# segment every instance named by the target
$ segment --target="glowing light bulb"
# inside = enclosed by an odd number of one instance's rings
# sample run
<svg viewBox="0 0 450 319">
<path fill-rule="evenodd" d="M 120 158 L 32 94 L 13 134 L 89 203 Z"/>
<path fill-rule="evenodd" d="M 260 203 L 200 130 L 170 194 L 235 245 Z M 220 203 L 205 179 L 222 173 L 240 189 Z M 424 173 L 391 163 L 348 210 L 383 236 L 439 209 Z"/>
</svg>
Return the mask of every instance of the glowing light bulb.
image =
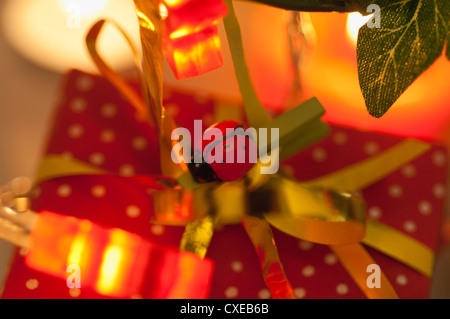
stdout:
<svg viewBox="0 0 450 319">
<path fill-rule="evenodd" d="M 70 69 L 76 68 L 87 72 L 98 73 L 97 68 L 93 63 L 85 47 L 85 36 L 92 25 L 102 17 L 107 17 L 120 25 L 132 39 L 135 44 L 140 43 L 139 33 L 135 31 L 139 25 L 133 1 L 87 0 L 28 0 L 24 1 L 6 0 L 0 12 L 0 26 L 5 38 L 14 49 L 26 58 L 44 67 L 57 72 L 65 72 Z M 134 66 L 134 60 L 127 42 L 120 33 L 114 27 L 107 25 L 102 33 L 98 42 L 99 51 L 107 63 L 117 70 L 124 70 Z"/>
<path fill-rule="evenodd" d="M 93 14 L 100 11 L 101 10 L 106 6 L 109 1 L 110 0 L 60 0 L 60 2 L 66 12 L 71 12 L 76 11 L 80 13 L 80 14 L 84 16 Z"/>
<path fill-rule="evenodd" d="M 371 19 L 373 15 L 363 16 L 358 12 L 353 12 L 348 14 L 346 29 L 347 35 L 353 44 L 356 44 L 357 40 L 358 34 L 359 29 Z"/>
</svg>

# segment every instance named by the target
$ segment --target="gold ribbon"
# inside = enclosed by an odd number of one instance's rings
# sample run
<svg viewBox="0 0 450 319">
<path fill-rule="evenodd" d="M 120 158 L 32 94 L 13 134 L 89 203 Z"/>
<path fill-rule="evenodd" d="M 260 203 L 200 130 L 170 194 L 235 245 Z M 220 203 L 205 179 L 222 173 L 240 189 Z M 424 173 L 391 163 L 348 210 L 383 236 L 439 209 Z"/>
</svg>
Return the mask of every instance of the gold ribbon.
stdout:
<svg viewBox="0 0 450 319">
<path fill-rule="evenodd" d="M 372 220 L 368 220 L 366 227 L 366 235 L 362 242 L 367 245 L 376 249 L 407 265 L 428 277 L 431 277 L 433 269 L 434 255 L 433 251 L 427 246 L 411 237 L 388 226 Z"/>
<path fill-rule="evenodd" d="M 395 291 L 387 278 L 381 270 L 380 272 L 380 288 L 370 288 L 367 284 L 367 278 L 368 276 L 366 271 L 368 266 L 372 264 L 376 264 L 375 262 L 367 252 L 362 245 L 358 243 L 353 244 L 343 245 L 332 245 L 331 248 L 339 259 L 344 267 L 353 279 L 368 298 L 375 299 L 397 299 L 398 297 Z"/>
<path fill-rule="evenodd" d="M 179 248 L 204 256 L 212 237 L 214 225 L 242 222 L 255 247 L 260 260 L 264 278 L 274 297 L 287 298 L 295 297 L 283 270 L 269 225 L 298 238 L 330 245 L 354 280 L 369 298 L 395 298 L 396 294 L 386 277 L 382 274 L 382 290 L 367 289 L 365 268 L 373 261 L 360 243 L 363 242 L 429 275 L 433 257 L 431 251 L 416 241 L 394 229 L 370 222 L 366 228 L 364 217 L 365 209 L 363 200 L 351 192 L 358 191 L 384 177 L 405 163 L 425 152 L 429 148 L 427 144 L 414 141 L 402 142 L 381 154 L 328 175 L 306 183 L 299 183 L 278 175 L 260 176 L 255 167 L 245 179 L 228 183 L 194 184 L 186 173 L 187 169 L 174 164 L 170 159 L 171 145 L 170 134 L 176 126 L 171 117 L 166 114 L 162 102 L 162 69 L 161 24 L 157 5 L 153 1 L 135 0 L 137 14 L 139 19 L 144 58 L 144 69 L 139 72 L 144 91 L 145 101 L 131 91 L 126 82 L 106 65 L 96 51 L 95 43 L 104 21 L 98 22 L 88 34 L 87 44 L 92 57 L 101 72 L 118 90 L 124 94 L 141 114 L 148 116 L 148 110 L 159 135 L 161 166 L 164 175 L 196 187 L 191 189 L 169 188 L 153 193 L 155 206 L 152 221 L 167 224 L 187 225 Z M 230 0 L 226 0 L 231 12 L 224 20 L 236 73 L 244 102 L 244 108 L 250 124 L 255 127 L 284 127 L 289 116 L 279 117 L 275 124 L 259 102 L 251 84 L 243 56 L 242 42 L 239 26 Z M 85 163 L 56 156 L 47 156 L 38 171 L 38 181 L 62 176 L 86 174 L 109 174 Z M 311 112 L 309 121 L 285 136 L 298 135 L 297 129 L 320 132 L 319 136 L 310 135 L 309 140 L 299 146 L 295 138 L 281 146 L 287 156 L 326 133 L 326 127 Z M 417 248 L 409 254 L 403 252 L 412 247 Z M 388 243 L 396 239 L 396 244 Z"/>
<path fill-rule="evenodd" d="M 153 193 L 155 209 L 152 221 L 172 225 L 187 225 L 190 230 L 198 223 L 197 231 L 189 231 L 183 236 L 197 236 L 195 240 L 190 240 L 191 247 L 183 249 L 200 252 L 199 255 L 204 255 L 212 235 L 201 237 L 206 217 L 213 216 L 216 225 L 244 222 L 246 217 L 263 214 L 266 221 L 276 228 L 297 238 L 330 245 L 351 275 L 368 297 L 377 297 L 390 298 L 394 296 L 389 283 L 382 274 L 382 286 L 387 289 L 378 290 L 368 289 L 365 281 L 367 274 L 361 267 L 373 263 L 359 242 L 364 243 L 408 265 L 430 277 L 434 257 L 431 249 L 397 230 L 373 221 L 364 222 L 364 202 L 356 195 L 324 188 L 325 182 L 334 185 L 330 176 L 350 176 L 359 180 L 354 183 L 361 185 L 368 185 L 377 181 L 413 158 L 418 156 L 428 149 L 427 144 L 414 141 L 404 141 L 378 155 L 331 174 L 320 183 L 315 180 L 310 183 L 299 183 L 277 175 L 271 176 L 255 189 L 249 189 L 245 180 L 241 180 L 227 183 L 210 183 L 188 190 L 171 188 Z M 43 160 L 38 177 L 40 181 L 58 176 L 85 174 L 103 174 L 106 173 L 81 162 L 56 156 L 49 156 Z M 256 244 L 255 247 L 262 247 L 263 251 L 271 251 L 274 247 Z M 258 243 L 258 235 L 250 235 L 252 231 L 247 229 L 252 241 Z M 399 153 L 408 154 L 408 160 L 398 156 Z M 262 260 L 262 268 L 266 269 L 268 261 Z M 383 167 L 376 166 L 383 162 L 391 164 Z M 277 267 L 277 273 L 282 273 L 282 267 Z M 211 226 L 206 218 L 208 230 Z M 286 280 L 283 285 L 290 286 Z M 355 170 L 361 175 L 354 175 Z M 186 242 L 182 246 L 187 247 Z"/>
</svg>

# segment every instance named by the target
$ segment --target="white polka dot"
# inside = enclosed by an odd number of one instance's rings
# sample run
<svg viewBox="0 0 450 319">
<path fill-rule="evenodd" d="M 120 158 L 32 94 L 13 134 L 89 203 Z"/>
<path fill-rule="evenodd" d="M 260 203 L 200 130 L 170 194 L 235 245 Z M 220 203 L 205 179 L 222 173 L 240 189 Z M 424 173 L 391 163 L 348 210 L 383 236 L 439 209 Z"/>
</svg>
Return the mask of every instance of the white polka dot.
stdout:
<svg viewBox="0 0 450 319">
<path fill-rule="evenodd" d="M 429 215 L 432 211 L 432 206 L 430 202 L 425 200 L 419 202 L 418 206 L 419 212 L 423 215 Z"/>
<path fill-rule="evenodd" d="M 66 197 L 70 196 L 70 195 L 72 191 L 71 187 L 67 184 L 62 184 L 64 185 L 60 185 L 57 190 L 57 195 L 60 197 Z"/>
<path fill-rule="evenodd" d="M 313 266 L 309 265 L 307 266 L 305 266 L 302 270 L 302 275 L 305 277 L 311 277 L 313 276 L 315 272 L 315 268 Z"/>
<path fill-rule="evenodd" d="M 197 90 L 195 93 L 194 98 L 195 102 L 200 104 L 204 104 L 208 102 L 209 102 L 209 96 L 207 92 L 203 90 Z"/>
<path fill-rule="evenodd" d="M 338 259 L 336 255 L 332 253 L 327 254 L 324 258 L 324 260 L 325 264 L 329 265 L 333 265 L 337 263 Z"/>
<path fill-rule="evenodd" d="M 139 207 L 134 205 L 131 205 L 126 208 L 126 213 L 128 217 L 133 218 L 134 218 L 138 217 L 141 213 L 141 211 Z"/>
<path fill-rule="evenodd" d="M 347 285 L 343 283 L 336 285 L 336 293 L 340 295 L 344 295 L 347 294 L 349 290 Z"/>
<path fill-rule="evenodd" d="M 300 249 L 304 251 L 308 251 L 308 250 L 312 249 L 313 245 L 313 243 L 309 241 L 301 240 L 299 240 L 298 245 Z"/>
<path fill-rule="evenodd" d="M 234 286 L 229 286 L 224 292 L 225 297 L 228 298 L 236 298 L 238 295 L 238 288 Z"/>
<path fill-rule="evenodd" d="M 144 150 L 147 146 L 147 141 L 144 137 L 138 136 L 139 137 L 135 137 L 132 141 L 132 147 L 136 150 Z"/>
<path fill-rule="evenodd" d="M 348 137 L 346 133 L 341 131 L 340 131 L 333 134 L 333 140 L 335 144 L 339 145 L 343 145 L 347 143 Z"/>
<path fill-rule="evenodd" d="M 242 262 L 238 261 L 233 261 L 231 264 L 231 269 L 235 272 L 242 272 L 243 268 L 243 266 Z"/>
<path fill-rule="evenodd" d="M 175 103 L 170 103 L 165 106 L 166 113 L 173 117 L 176 117 L 179 113 L 179 106 Z"/>
<path fill-rule="evenodd" d="M 368 155 L 372 155 L 378 153 L 380 148 L 378 144 L 375 142 L 366 142 L 363 148 L 365 154 L 366 153 Z"/>
<path fill-rule="evenodd" d="M 41 187 L 37 186 L 34 191 L 33 197 L 35 198 L 39 197 L 42 193 L 42 191 Z"/>
<path fill-rule="evenodd" d="M 103 130 L 100 136 L 100 140 L 105 143 L 110 143 L 114 141 L 115 139 L 115 135 L 114 131 L 107 129 L 108 130 Z"/>
<path fill-rule="evenodd" d="M 109 103 L 105 103 L 107 104 L 102 105 L 101 109 L 101 113 L 103 117 L 108 118 L 113 118 L 117 113 L 117 107 L 115 104 Z"/>
<path fill-rule="evenodd" d="M 445 197 L 446 193 L 446 189 L 444 185 L 442 184 L 435 184 L 432 189 L 433 195 L 437 198 L 441 199 Z"/>
<path fill-rule="evenodd" d="M 394 198 L 398 198 L 402 196 L 403 192 L 403 190 L 401 186 L 396 184 L 392 185 L 391 185 L 388 190 L 389 195 Z"/>
<path fill-rule="evenodd" d="M 446 163 L 446 154 L 441 151 L 435 151 L 432 155 L 432 161 L 434 165 L 441 167 L 445 165 Z"/>
<path fill-rule="evenodd" d="M 373 219 L 378 219 L 380 218 L 382 214 L 382 210 L 378 207 L 374 206 L 368 209 L 368 216 Z"/>
<path fill-rule="evenodd" d="M 23 257 L 26 256 L 26 255 L 28 252 L 27 248 L 23 247 L 19 249 L 19 255 Z"/>
<path fill-rule="evenodd" d="M 129 164 L 124 164 L 126 165 L 121 166 L 119 170 L 119 174 L 123 176 L 131 176 L 135 174 L 135 170 L 133 166 Z"/>
<path fill-rule="evenodd" d="M 165 86 L 163 88 L 163 95 L 165 100 L 169 99 L 171 98 L 173 94 L 171 89 Z"/>
<path fill-rule="evenodd" d="M 416 231 L 417 227 L 416 223 L 410 220 L 406 221 L 403 225 L 404 230 L 407 232 L 411 233 Z"/>
<path fill-rule="evenodd" d="M 207 113 L 203 115 L 202 120 L 203 124 L 208 127 L 214 124 L 214 115 L 210 113 Z"/>
<path fill-rule="evenodd" d="M 163 225 L 157 224 L 155 224 L 151 226 L 151 230 L 152 234 L 157 235 L 158 235 L 158 236 L 163 234 L 165 230 L 165 227 Z"/>
<path fill-rule="evenodd" d="M 101 198 L 105 196 L 106 192 L 106 188 L 102 185 L 95 185 L 91 190 L 92 197 L 93 196 L 99 198 Z"/>
<path fill-rule="evenodd" d="M 327 153 L 325 149 L 320 147 L 316 147 L 312 152 L 312 156 L 314 161 L 319 162 L 323 162 L 325 161 L 327 157 Z"/>
<path fill-rule="evenodd" d="M 94 83 L 93 79 L 89 76 L 85 75 L 81 75 L 83 76 L 78 77 L 76 81 L 76 86 L 78 90 L 83 91 L 87 91 L 93 88 Z"/>
<path fill-rule="evenodd" d="M 67 151 L 68 152 L 64 152 L 61 154 L 61 158 L 62 157 L 67 160 L 69 160 L 73 159 L 73 155 L 72 153 Z"/>
<path fill-rule="evenodd" d="M 76 298 L 80 296 L 81 294 L 81 289 L 79 288 L 70 288 L 69 291 L 69 295 L 74 298 Z"/>
<path fill-rule="evenodd" d="M 282 167 L 282 171 L 285 175 L 289 177 L 293 177 L 295 173 L 295 170 L 292 165 L 288 165 L 284 164 Z"/>
<path fill-rule="evenodd" d="M 267 288 L 265 288 L 261 289 L 258 293 L 258 298 L 261 299 L 269 299 L 271 297 L 271 293 L 270 292 Z"/>
<path fill-rule="evenodd" d="M 298 287 L 294 289 L 294 293 L 297 297 L 301 299 L 305 297 L 306 293 L 306 290 L 305 289 L 301 287 Z"/>
<path fill-rule="evenodd" d="M 396 277 L 396 283 L 402 286 L 406 285 L 408 282 L 408 280 L 406 276 L 402 274 L 401 274 Z"/>
<path fill-rule="evenodd" d="M 86 100 L 80 97 L 76 97 L 70 101 L 70 107 L 73 112 L 77 113 L 81 113 L 85 111 L 87 107 L 87 103 Z"/>
<path fill-rule="evenodd" d="M 74 138 L 80 138 L 84 133 L 84 128 L 82 125 L 78 124 L 74 124 L 68 128 L 68 133 L 69 137 Z"/>
<path fill-rule="evenodd" d="M 28 281 L 27 279 L 25 286 L 26 284 L 26 288 L 30 290 L 34 290 L 38 288 L 39 284 L 39 281 L 36 279 L 29 279 Z"/>
<path fill-rule="evenodd" d="M 147 123 L 149 119 L 147 115 L 145 113 L 136 111 L 134 116 L 136 121 L 139 122 L 143 122 Z"/>
<path fill-rule="evenodd" d="M 103 164 L 105 160 L 104 155 L 102 153 L 98 152 L 91 154 L 90 158 L 89 156 L 89 161 L 93 164 L 97 166 L 99 166 Z"/>
<path fill-rule="evenodd" d="M 401 169 L 402 174 L 406 177 L 414 177 L 416 174 L 416 167 L 414 165 L 410 164 L 409 164 L 405 166 Z"/>
</svg>

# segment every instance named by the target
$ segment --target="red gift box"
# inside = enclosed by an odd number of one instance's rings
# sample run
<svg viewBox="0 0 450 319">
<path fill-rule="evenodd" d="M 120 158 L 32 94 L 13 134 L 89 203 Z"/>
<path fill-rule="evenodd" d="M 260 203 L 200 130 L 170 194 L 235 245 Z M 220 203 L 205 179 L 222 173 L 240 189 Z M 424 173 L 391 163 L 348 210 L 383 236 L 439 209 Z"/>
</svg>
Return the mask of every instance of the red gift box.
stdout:
<svg viewBox="0 0 450 319">
<path fill-rule="evenodd" d="M 178 247 L 184 228 L 149 223 L 152 204 L 152 188 L 146 189 L 129 177 L 135 175 L 159 175 L 160 171 L 157 141 L 153 129 L 137 115 L 136 111 L 105 79 L 73 70 L 65 78 L 62 98 L 54 121 L 46 156 L 57 155 L 81 161 L 110 173 L 106 175 L 85 175 L 58 177 L 39 183 L 33 205 L 34 211 L 47 210 L 90 220 L 108 227 L 118 227 L 141 236 L 159 244 Z M 445 193 L 446 153 L 443 147 L 433 144 L 430 150 L 380 181 L 364 189 L 363 195 L 367 205 L 367 218 L 381 222 L 419 241 L 432 250 L 436 249 L 438 232 Z M 299 298 L 366 298 L 363 293 L 328 246 L 297 239 L 273 228 L 275 240 L 286 275 Z M 254 247 L 241 224 L 224 226 L 215 231 L 207 255 L 216 264 L 210 298 L 271 298 L 270 292 L 266 287 Z M 306 181 L 327 174 L 375 155 L 402 141 L 400 138 L 355 130 L 331 125 L 331 132 L 329 136 L 285 161 L 279 169 L 285 174 Z M 66 281 L 29 269 L 24 262 L 25 249 L 20 249 L 15 254 L 2 294 L 2 298 L 110 298 L 99 294 L 88 288 L 67 288 Z M 205 96 L 179 92 L 165 88 L 165 105 L 167 110 L 182 127 L 192 130 L 194 119 L 202 119 L 205 128 L 219 118 L 224 104 Z M 367 250 L 389 279 L 400 298 L 429 298 L 430 278 L 368 246 Z M 236 113 L 242 112 L 238 106 L 226 105 Z"/>
</svg>

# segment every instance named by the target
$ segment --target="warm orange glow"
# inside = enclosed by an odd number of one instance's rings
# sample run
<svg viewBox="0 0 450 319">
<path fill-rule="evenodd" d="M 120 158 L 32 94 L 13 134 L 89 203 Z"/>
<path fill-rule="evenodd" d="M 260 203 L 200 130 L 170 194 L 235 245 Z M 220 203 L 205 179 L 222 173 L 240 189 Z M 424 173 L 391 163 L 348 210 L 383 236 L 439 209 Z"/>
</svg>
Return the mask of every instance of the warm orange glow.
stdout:
<svg viewBox="0 0 450 319">
<path fill-rule="evenodd" d="M 162 3 L 160 3 L 159 6 L 159 10 L 160 16 L 162 20 L 166 19 L 168 16 L 168 11 L 166 6 Z"/>
<path fill-rule="evenodd" d="M 190 33 L 192 33 L 192 29 L 191 31 L 188 27 L 183 27 L 171 33 L 170 36 L 171 39 L 175 39 L 188 35 Z"/>
<path fill-rule="evenodd" d="M 0 11 L 1 31 L 7 40 L 18 52 L 31 61 L 51 70 L 64 73 L 71 69 L 80 69 L 88 72 L 99 73 L 84 45 L 86 35 L 90 27 L 101 18 L 107 17 L 122 26 L 135 43 L 139 43 L 139 32 L 136 32 L 138 25 L 133 1 L 101 0 L 28 0 L 24 1 L 10 0 L 4 0 Z M 98 44 L 99 52 L 103 53 L 108 62 L 115 70 L 124 70 L 134 66 L 134 60 L 130 52 L 129 46 L 123 36 L 114 27 L 108 26 L 102 31 L 101 38 Z"/>
<path fill-rule="evenodd" d="M 358 12 L 353 12 L 348 14 L 346 28 L 347 35 L 350 40 L 351 40 L 353 44 L 356 44 L 357 40 L 358 32 L 361 27 L 371 19 L 373 15 L 369 15 L 365 16 L 362 15 Z"/>
<path fill-rule="evenodd" d="M 187 35 L 176 39 L 165 39 L 164 43 L 165 55 L 168 62 L 176 76 L 179 80 L 199 75 L 200 75 L 221 66 L 223 62 L 222 59 L 220 41 L 216 25 L 215 25 L 196 33 Z"/>
<path fill-rule="evenodd" d="M 184 2 L 188 2 L 185 0 L 164 0 L 165 3 L 169 6 L 174 7 L 183 3 Z"/>
<path fill-rule="evenodd" d="M 179 29 L 188 27 L 193 30 L 200 30 L 207 27 L 222 17 L 226 15 L 228 8 L 222 0 L 163 0 L 162 3 L 167 10 L 167 19 L 165 19 L 165 27 L 168 33 L 170 34 L 179 30 Z"/>
<path fill-rule="evenodd" d="M 179 80 L 203 74 L 219 67 L 223 64 L 222 59 L 220 43 L 217 27 L 217 21 L 227 13 L 227 8 L 222 0 L 173 0 L 171 1 L 164 1 L 160 6 L 160 14 L 164 16 L 164 46 L 165 56 L 175 75 Z"/>
<path fill-rule="evenodd" d="M 111 237 L 110 242 L 105 249 L 100 267 L 99 278 L 96 287 L 99 292 L 106 295 L 111 295 L 116 293 L 121 288 L 120 284 L 123 275 L 122 268 L 126 254 L 123 247 L 127 240 L 127 234 L 120 230 L 113 230 L 111 233 Z"/>
<path fill-rule="evenodd" d="M 433 141 L 445 140 L 450 122 L 450 110 L 449 106 L 450 92 L 446 79 L 450 73 L 450 64 L 443 55 L 413 83 L 400 97 L 382 118 L 374 118 L 368 112 L 359 85 L 355 45 L 349 41 L 345 28 L 347 21 L 346 15 L 330 13 L 315 13 L 311 15 L 313 24 L 317 33 L 317 40 L 310 63 L 310 67 L 302 73 L 307 93 L 304 98 L 315 96 L 322 102 L 326 110 L 324 119 L 332 123 L 372 131 Z"/>
<path fill-rule="evenodd" d="M 153 31 L 155 31 L 155 27 L 151 20 L 144 14 L 141 12 L 137 10 L 136 9 L 136 13 L 139 19 L 140 25 L 144 27 L 145 28 L 149 29 Z"/>
<path fill-rule="evenodd" d="M 30 234 L 30 241 L 29 252 L 25 258 L 28 266 L 32 268 L 54 276 L 66 279 L 67 275 L 66 270 L 68 265 L 75 264 L 80 266 L 81 284 L 85 287 L 89 287 L 104 295 L 125 298 L 139 295 L 145 298 L 167 298 L 171 296 L 178 298 L 207 298 L 211 281 L 213 266 L 210 260 L 202 259 L 191 253 L 178 251 L 175 247 L 164 247 L 158 246 L 134 234 L 118 229 L 107 229 L 87 221 L 48 212 L 43 212 L 38 215 L 36 223 Z"/>
<path fill-rule="evenodd" d="M 109 0 L 59 0 L 61 4 L 66 12 L 69 12 L 75 8 L 77 8 L 82 15 L 90 15 L 96 13 L 100 11 L 108 4 Z"/>
<path fill-rule="evenodd" d="M 170 299 L 178 299 L 183 298 L 182 296 L 186 295 L 188 289 L 192 289 L 192 281 L 195 281 L 195 268 L 196 264 L 194 259 L 188 255 L 184 255 L 180 257 L 178 266 L 179 268 L 178 272 L 182 274 L 177 278 L 178 282 L 173 285 L 173 289 L 168 297 Z"/>
<path fill-rule="evenodd" d="M 26 262 L 29 266 L 33 268 L 55 276 L 66 276 L 67 262 L 74 237 L 78 231 L 79 227 L 76 219 L 49 213 L 44 213 L 38 217 L 30 234 L 29 254 L 27 255 Z"/>
<path fill-rule="evenodd" d="M 69 254 L 67 263 L 68 265 L 73 264 L 80 265 L 82 260 L 83 253 L 85 252 L 87 239 L 85 235 L 81 234 L 76 236 L 71 246 Z"/>
</svg>

